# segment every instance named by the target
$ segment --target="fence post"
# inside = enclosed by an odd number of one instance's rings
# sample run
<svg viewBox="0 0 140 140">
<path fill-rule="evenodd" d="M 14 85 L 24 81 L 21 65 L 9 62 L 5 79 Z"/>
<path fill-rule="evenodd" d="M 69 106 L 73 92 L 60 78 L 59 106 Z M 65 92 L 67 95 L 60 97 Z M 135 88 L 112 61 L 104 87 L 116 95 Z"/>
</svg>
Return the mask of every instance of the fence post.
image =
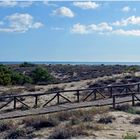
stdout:
<svg viewBox="0 0 140 140">
<path fill-rule="evenodd" d="M 57 92 L 57 104 L 61 103 L 60 102 L 59 96 L 59 92 Z"/>
<path fill-rule="evenodd" d="M 115 110 L 115 95 L 113 95 L 113 107 Z"/>
<path fill-rule="evenodd" d="M 79 95 L 79 90 L 77 90 L 77 102 L 81 101 L 80 100 Z"/>
<path fill-rule="evenodd" d="M 135 106 L 135 100 L 134 93 L 132 93 L 132 106 Z"/>
<path fill-rule="evenodd" d="M 139 92 L 140 90 L 140 84 L 136 85 L 139 86 L 137 88 L 137 92 Z"/>
<path fill-rule="evenodd" d="M 14 97 L 14 109 L 16 109 L 16 97 Z"/>
<path fill-rule="evenodd" d="M 112 91 L 113 91 L 111 86 L 110 89 L 110 98 L 112 98 Z"/>
<path fill-rule="evenodd" d="M 35 108 L 37 108 L 38 104 L 38 97 L 39 96 L 35 95 Z"/>
</svg>

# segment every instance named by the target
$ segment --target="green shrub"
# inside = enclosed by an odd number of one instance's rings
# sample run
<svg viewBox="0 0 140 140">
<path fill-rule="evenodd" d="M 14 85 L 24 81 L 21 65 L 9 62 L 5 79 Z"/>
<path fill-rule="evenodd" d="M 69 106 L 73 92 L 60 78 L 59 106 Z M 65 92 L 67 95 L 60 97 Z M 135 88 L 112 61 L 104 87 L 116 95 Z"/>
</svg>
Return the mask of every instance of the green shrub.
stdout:
<svg viewBox="0 0 140 140">
<path fill-rule="evenodd" d="M 37 67 L 34 71 L 33 69 L 31 76 L 34 82 L 35 83 L 44 82 L 49 83 L 52 79 L 53 81 L 53 78 L 47 70 L 43 68 L 39 67 Z"/>
<path fill-rule="evenodd" d="M 16 72 L 12 73 L 11 80 L 12 78 L 12 84 L 17 84 L 22 85 L 26 83 L 32 83 L 32 79 L 28 76 L 26 76 L 20 73 L 14 73 Z"/>
<path fill-rule="evenodd" d="M 121 137 L 124 139 L 137 139 L 137 138 L 136 134 L 128 133 L 127 133 Z"/>
<path fill-rule="evenodd" d="M 11 69 L 4 65 L 0 65 L 0 85 L 9 85 L 13 84 L 14 86 L 14 84 L 21 85 L 25 83 L 32 83 L 32 79 L 28 76 L 24 75 L 24 74 L 13 71 Z"/>
</svg>

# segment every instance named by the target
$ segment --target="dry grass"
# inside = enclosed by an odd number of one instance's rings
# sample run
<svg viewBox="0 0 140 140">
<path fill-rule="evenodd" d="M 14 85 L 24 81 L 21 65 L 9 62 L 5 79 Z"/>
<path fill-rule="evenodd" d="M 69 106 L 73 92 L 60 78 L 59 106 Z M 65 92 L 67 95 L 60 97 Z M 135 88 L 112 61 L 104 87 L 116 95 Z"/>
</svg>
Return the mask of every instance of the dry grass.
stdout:
<svg viewBox="0 0 140 140">
<path fill-rule="evenodd" d="M 15 129 L 14 129 L 11 131 L 10 132 L 5 138 L 8 139 L 27 139 L 28 137 L 28 139 L 33 137 L 33 136 L 32 132 L 34 132 L 24 128 L 17 128 Z"/>
<path fill-rule="evenodd" d="M 112 116 L 104 115 L 98 120 L 98 123 L 106 124 L 114 122 L 113 121 L 113 120 L 117 119 Z"/>
<path fill-rule="evenodd" d="M 0 124 L 0 132 L 7 131 L 8 130 L 12 130 L 16 128 L 17 126 L 17 124 L 13 121 L 1 121 Z"/>
<path fill-rule="evenodd" d="M 59 124 L 59 122 L 57 118 L 51 116 L 49 117 L 40 116 L 38 117 L 33 117 L 27 118 L 23 120 L 23 124 L 24 124 L 28 127 L 32 127 L 36 129 L 37 130 L 38 130 L 45 127 L 54 127 Z"/>
<path fill-rule="evenodd" d="M 87 135 L 88 134 L 84 131 L 83 126 L 79 125 L 79 126 L 74 127 L 67 125 L 64 126 L 55 128 L 53 132 L 51 134 L 49 138 L 54 139 L 66 139 L 71 138 L 77 136 L 83 135 Z"/>
</svg>

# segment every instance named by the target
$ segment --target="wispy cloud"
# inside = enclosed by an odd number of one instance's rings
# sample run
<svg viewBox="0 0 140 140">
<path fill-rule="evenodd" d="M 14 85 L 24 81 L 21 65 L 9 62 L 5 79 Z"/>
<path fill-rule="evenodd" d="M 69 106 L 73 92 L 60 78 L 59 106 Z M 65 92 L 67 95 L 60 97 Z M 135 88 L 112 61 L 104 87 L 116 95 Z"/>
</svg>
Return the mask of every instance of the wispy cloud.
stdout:
<svg viewBox="0 0 140 140">
<path fill-rule="evenodd" d="M 58 5 L 47 0 L 43 1 L 43 5 L 44 4 L 47 6 L 57 7 Z"/>
<path fill-rule="evenodd" d="M 8 0 L 4 0 L 0 1 L 0 7 L 16 7 L 14 6 L 22 7 L 22 8 L 31 6 L 33 3 L 32 1 L 22 1 Z"/>
<path fill-rule="evenodd" d="M 73 2 L 73 5 L 82 9 L 95 9 L 99 7 L 99 4 L 95 2 L 89 1 L 85 2 Z"/>
<path fill-rule="evenodd" d="M 121 11 L 127 13 L 131 11 L 136 12 L 136 8 L 131 8 L 128 6 L 126 6 L 122 8 Z"/>
<path fill-rule="evenodd" d="M 118 29 L 120 30 L 115 30 L 111 32 L 113 34 L 120 35 L 133 36 L 140 36 L 140 30 L 128 30 Z"/>
<path fill-rule="evenodd" d="M 60 31 L 60 30 L 64 30 L 64 28 L 62 27 L 51 27 L 51 30 Z"/>
<path fill-rule="evenodd" d="M 73 11 L 69 8 L 65 7 L 61 7 L 53 11 L 52 15 L 58 15 L 56 16 L 66 17 L 73 18 L 75 15 Z"/>
<path fill-rule="evenodd" d="M 95 32 L 99 32 L 100 33 L 112 31 L 112 27 L 110 26 L 105 22 L 101 23 L 96 25 L 97 24 L 83 25 L 79 23 L 78 23 L 74 25 L 73 26 L 71 29 L 72 34 L 73 33 L 82 34 L 87 34 Z"/>
<path fill-rule="evenodd" d="M 125 19 L 121 19 L 120 21 L 115 21 L 117 22 L 112 23 L 112 25 L 117 26 L 121 26 L 134 25 L 140 25 L 140 17 L 132 16 L 130 17 L 129 17 Z"/>
<path fill-rule="evenodd" d="M 36 29 L 41 27 L 44 25 L 40 22 L 35 22 L 33 17 L 29 14 L 28 13 L 22 14 L 18 13 L 14 13 L 14 14 L 5 17 L 5 22 L 3 22 L 5 26 L 6 27 L 0 27 L 0 32 L 15 32 L 24 33 L 28 31 L 30 29 Z"/>
</svg>

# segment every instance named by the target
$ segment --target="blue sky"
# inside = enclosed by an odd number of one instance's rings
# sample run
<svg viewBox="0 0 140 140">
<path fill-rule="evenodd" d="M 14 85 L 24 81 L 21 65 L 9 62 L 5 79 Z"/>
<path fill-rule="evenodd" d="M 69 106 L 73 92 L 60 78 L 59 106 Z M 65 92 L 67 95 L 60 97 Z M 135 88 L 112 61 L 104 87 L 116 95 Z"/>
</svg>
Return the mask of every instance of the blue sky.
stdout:
<svg viewBox="0 0 140 140">
<path fill-rule="evenodd" d="M 29 1 L 22 2 L 6 0 L 7 1 L 0 1 L 0 61 L 73 61 L 96 62 L 124 62 L 128 61 L 135 62 L 140 62 L 140 12 L 139 1 L 135 2 L 126 2 L 118 1 L 110 2 L 90 1 L 80 2 L 76 1 L 72 2 L 68 1 L 48 1 L 33 2 Z"/>
</svg>

